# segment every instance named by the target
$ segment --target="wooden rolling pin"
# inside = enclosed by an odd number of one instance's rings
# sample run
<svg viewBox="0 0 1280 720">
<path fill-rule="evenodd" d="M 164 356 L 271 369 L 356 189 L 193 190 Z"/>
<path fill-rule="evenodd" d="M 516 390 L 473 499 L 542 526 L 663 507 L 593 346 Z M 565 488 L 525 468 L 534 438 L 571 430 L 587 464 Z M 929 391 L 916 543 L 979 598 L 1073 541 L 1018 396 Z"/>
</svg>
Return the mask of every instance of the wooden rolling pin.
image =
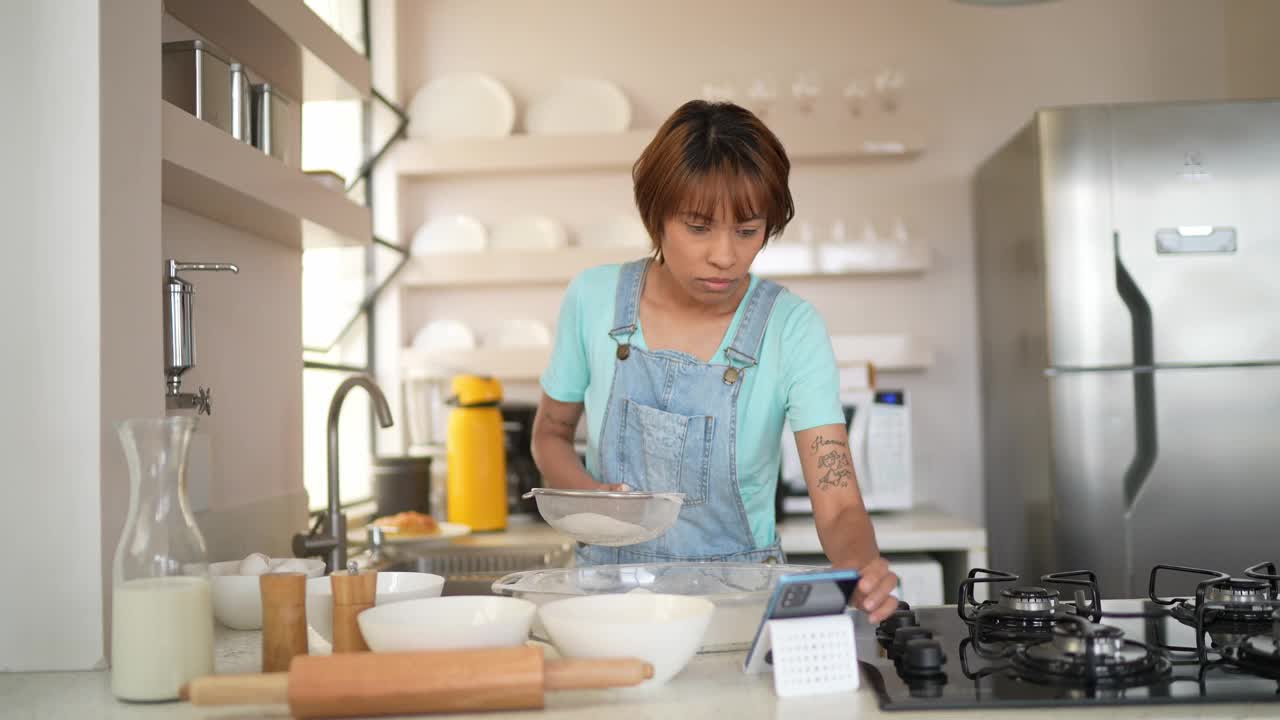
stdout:
<svg viewBox="0 0 1280 720">
<path fill-rule="evenodd" d="M 493 710 L 541 709 L 544 702 L 544 690 L 604 688 L 633 686 L 653 676 L 653 666 L 638 659 L 593 659 L 544 661 L 542 648 L 532 647 L 402 653 L 350 653 L 327 656 L 296 656 L 288 673 L 205 676 L 183 688 L 182 697 L 196 705 L 287 704 L 294 718 L 328 718 Z"/>
</svg>

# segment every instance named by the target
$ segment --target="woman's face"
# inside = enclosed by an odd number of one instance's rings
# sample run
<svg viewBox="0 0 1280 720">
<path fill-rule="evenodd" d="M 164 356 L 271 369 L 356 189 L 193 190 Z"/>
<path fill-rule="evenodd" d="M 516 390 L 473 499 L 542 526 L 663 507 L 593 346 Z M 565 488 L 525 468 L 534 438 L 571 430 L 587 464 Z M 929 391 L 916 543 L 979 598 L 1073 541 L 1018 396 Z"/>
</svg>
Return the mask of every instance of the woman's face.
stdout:
<svg viewBox="0 0 1280 720">
<path fill-rule="evenodd" d="M 736 217 L 728 203 L 721 203 L 712 218 L 697 211 L 682 211 L 666 220 L 660 246 L 667 271 L 678 284 L 694 300 L 710 305 L 724 303 L 739 297 L 747 282 L 750 266 L 765 243 L 765 217 L 757 217 L 741 220 Z"/>
</svg>

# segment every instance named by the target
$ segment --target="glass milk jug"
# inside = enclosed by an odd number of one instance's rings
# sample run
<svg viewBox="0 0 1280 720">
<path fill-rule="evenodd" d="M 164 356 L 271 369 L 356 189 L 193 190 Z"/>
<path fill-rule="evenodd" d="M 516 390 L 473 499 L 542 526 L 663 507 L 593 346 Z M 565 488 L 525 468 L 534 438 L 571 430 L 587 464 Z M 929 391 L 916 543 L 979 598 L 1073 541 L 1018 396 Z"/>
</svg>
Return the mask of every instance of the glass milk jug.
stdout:
<svg viewBox="0 0 1280 720">
<path fill-rule="evenodd" d="M 129 419 L 116 426 L 130 469 L 131 497 L 126 524 L 114 556 L 111 669 L 111 690 L 117 698 L 132 701 L 157 701 L 177 699 L 180 687 L 191 679 L 213 673 L 213 622 L 206 546 L 187 503 L 185 472 L 189 445 L 197 421 L 191 417 Z"/>
</svg>

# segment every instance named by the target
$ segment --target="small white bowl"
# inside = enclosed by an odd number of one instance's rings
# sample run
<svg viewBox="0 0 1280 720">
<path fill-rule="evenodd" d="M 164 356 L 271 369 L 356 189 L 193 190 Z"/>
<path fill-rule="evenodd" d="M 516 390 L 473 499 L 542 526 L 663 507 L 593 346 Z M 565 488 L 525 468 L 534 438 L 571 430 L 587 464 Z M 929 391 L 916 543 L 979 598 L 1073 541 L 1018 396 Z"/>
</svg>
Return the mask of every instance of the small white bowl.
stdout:
<svg viewBox="0 0 1280 720">
<path fill-rule="evenodd" d="M 237 575 L 241 560 L 211 563 L 209 569 L 213 610 L 216 619 L 222 624 L 230 628 L 240 630 L 261 630 L 262 622 L 261 594 L 258 575 Z M 303 559 L 307 566 L 307 576 L 312 579 L 324 574 L 324 560 L 316 558 Z"/>
<path fill-rule="evenodd" d="M 439 575 L 413 572 L 378 572 L 375 605 L 381 605 L 423 598 L 435 598 L 441 595 L 445 579 Z M 332 644 L 333 618 L 332 588 L 330 577 L 308 578 L 306 590 L 306 611 L 308 623 L 326 642 Z"/>
<path fill-rule="evenodd" d="M 529 601 L 497 596 L 452 596 L 421 599 L 373 608 L 359 614 L 357 620 L 366 643 L 374 652 L 385 652 L 474 648 L 513 647 L 526 643 L 537 606 Z"/>
<path fill-rule="evenodd" d="M 715 609 L 711 601 L 697 597 L 667 594 L 628 593 L 584 596 L 555 601 L 540 606 L 538 615 L 552 642 L 566 658 L 592 658 L 636 657 L 652 663 L 655 676 L 636 687 L 649 688 L 663 685 L 683 669 L 696 652 L 708 627 Z"/>
</svg>

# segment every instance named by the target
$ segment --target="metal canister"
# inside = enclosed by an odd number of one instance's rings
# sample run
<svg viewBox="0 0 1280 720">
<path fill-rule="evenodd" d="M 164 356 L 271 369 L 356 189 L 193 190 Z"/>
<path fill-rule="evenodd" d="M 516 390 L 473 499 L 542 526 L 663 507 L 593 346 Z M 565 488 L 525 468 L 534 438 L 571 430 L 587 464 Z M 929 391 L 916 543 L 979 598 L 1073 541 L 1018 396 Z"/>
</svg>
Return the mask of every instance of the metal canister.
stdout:
<svg viewBox="0 0 1280 720">
<path fill-rule="evenodd" d="M 162 97 L 166 101 L 234 136 L 232 84 L 230 80 L 230 63 L 222 50 L 203 40 L 164 43 L 162 47 Z"/>
<path fill-rule="evenodd" d="M 300 125 L 295 102 L 268 83 L 252 85 L 252 144 L 266 154 L 279 159 L 287 165 L 297 167 L 300 163 Z"/>
<path fill-rule="evenodd" d="M 247 143 L 251 142 L 251 135 L 250 84 L 247 72 L 242 64 L 234 62 L 229 65 L 232 125 L 232 134 L 236 139 Z"/>
</svg>

